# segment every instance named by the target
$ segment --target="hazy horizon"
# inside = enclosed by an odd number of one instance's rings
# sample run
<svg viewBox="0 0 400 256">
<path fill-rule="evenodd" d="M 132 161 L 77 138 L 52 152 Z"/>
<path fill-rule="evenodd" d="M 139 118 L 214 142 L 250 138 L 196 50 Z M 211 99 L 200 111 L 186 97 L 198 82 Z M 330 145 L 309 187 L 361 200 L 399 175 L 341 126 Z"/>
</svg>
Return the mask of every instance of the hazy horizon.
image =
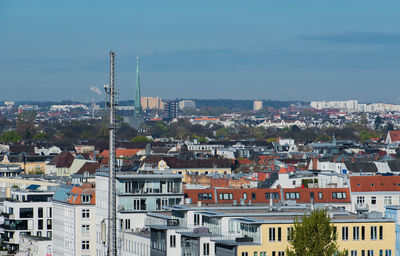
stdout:
<svg viewBox="0 0 400 256">
<path fill-rule="evenodd" d="M 200 2 L 174 1 L 131 2 L 81 1 L 56 2 L 47 0 L 39 1 L 6 1 L 0 1 L 0 27 L 1 31 L 0 50 L 0 84 L 3 90 L 0 100 L 30 101 L 73 100 L 84 102 L 92 99 L 101 100 L 102 86 L 108 82 L 108 54 L 111 49 L 116 52 L 116 83 L 120 86 L 120 100 L 133 100 L 136 64 L 135 57 L 140 57 L 142 95 L 171 99 L 178 98 L 215 99 L 261 99 L 299 101 L 356 99 L 362 102 L 379 102 L 396 103 L 400 95 L 398 71 L 400 67 L 400 32 L 397 25 L 400 1 L 343 1 L 325 2 L 308 0 L 290 3 L 266 1 L 241 2 L 237 1 L 204 1 Z"/>
</svg>

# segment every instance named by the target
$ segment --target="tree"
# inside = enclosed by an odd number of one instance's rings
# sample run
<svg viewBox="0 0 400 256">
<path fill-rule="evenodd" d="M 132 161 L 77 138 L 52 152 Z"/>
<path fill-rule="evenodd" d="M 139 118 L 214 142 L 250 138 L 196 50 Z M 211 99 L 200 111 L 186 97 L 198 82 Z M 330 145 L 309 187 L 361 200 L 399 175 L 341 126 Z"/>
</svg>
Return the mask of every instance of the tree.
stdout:
<svg viewBox="0 0 400 256">
<path fill-rule="evenodd" d="M 131 139 L 130 141 L 133 142 L 152 142 L 152 140 L 147 138 L 148 137 L 144 136 L 138 135 L 140 136 L 137 136 Z"/>
<path fill-rule="evenodd" d="M 378 115 L 377 115 L 374 122 L 375 126 L 375 130 L 378 130 L 383 123 L 382 118 Z"/>
<path fill-rule="evenodd" d="M 304 215 L 301 221 L 296 218 L 294 224 L 293 230 L 289 233 L 290 239 L 289 243 L 290 245 L 286 250 L 286 254 L 289 256 L 343 256 L 347 255 L 347 251 L 340 251 L 336 242 L 337 238 L 335 228 L 331 222 L 326 210 L 317 210 L 311 211 L 310 215 Z"/>
<path fill-rule="evenodd" d="M 23 138 L 16 132 L 14 131 L 8 131 L 0 135 L 0 142 L 17 142 Z"/>
<path fill-rule="evenodd" d="M 35 140 L 45 140 L 47 136 L 45 135 L 47 134 L 42 133 L 38 133 L 32 138 Z"/>
</svg>

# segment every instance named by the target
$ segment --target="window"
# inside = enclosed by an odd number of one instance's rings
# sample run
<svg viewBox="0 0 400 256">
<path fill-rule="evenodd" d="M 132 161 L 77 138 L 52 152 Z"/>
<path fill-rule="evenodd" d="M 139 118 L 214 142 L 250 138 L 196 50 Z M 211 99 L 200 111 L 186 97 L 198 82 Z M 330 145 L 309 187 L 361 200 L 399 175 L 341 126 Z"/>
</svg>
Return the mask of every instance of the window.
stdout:
<svg viewBox="0 0 400 256">
<path fill-rule="evenodd" d="M 194 225 L 200 225 L 200 214 L 194 214 Z"/>
<path fill-rule="evenodd" d="M 247 200 L 247 193 L 243 193 L 243 199 L 246 200 Z"/>
<path fill-rule="evenodd" d="M 385 256 L 392 256 L 392 251 L 390 250 L 385 250 Z"/>
<path fill-rule="evenodd" d="M 376 198 L 377 197 L 373 196 L 371 198 L 371 205 L 376 205 Z"/>
<path fill-rule="evenodd" d="M 267 255 L 265 251 L 261 252 L 260 251 L 260 256 L 267 256 Z"/>
<path fill-rule="evenodd" d="M 357 196 L 356 203 L 358 205 L 364 205 L 365 203 L 365 197 L 363 196 Z"/>
<path fill-rule="evenodd" d="M 48 218 L 52 218 L 52 209 L 53 208 L 49 207 L 47 209 L 47 216 Z"/>
<path fill-rule="evenodd" d="M 357 226 L 354 226 L 353 229 L 353 240 L 359 240 L 359 229 L 361 229 Z"/>
<path fill-rule="evenodd" d="M 219 199 L 222 200 L 233 200 L 233 196 L 232 193 L 222 193 L 220 194 L 219 195 Z"/>
<path fill-rule="evenodd" d="M 282 231 L 281 233 L 281 227 L 278 227 L 277 241 L 281 241 L 281 235 Z"/>
<path fill-rule="evenodd" d="M 52 231 L 47 231 L 47 236 L 48 238 L 52 238 Z"/>
<path fill-rule="evenodd" d="M 357 256 L 357 250 L 351 250 L 350 255 L 351 256 Z"/>
<path fill-rule="evenodd" d="M 91 233 L 90 232 L 90 226 L 88 225 L 82 225 L 81 231 L 82 235 L 87 234 Z"/>
<path fill-rule="evenodd" d="M 244 256 L 248 256 L 248 252 L 242 252 L 242 254 L 240 255 Z"/>
<path fill-rule="evenodd" d="M 383 240 L 383 226 L 379 226 L 379 240 Z"/>
<path fill-rule="evenodd" d="M 20 218 L 33 218 L 33 208 L 20 208 Z"/>
<path fill-rule="evenodd" d="M 203 255 L 205 256 L 209 256 L 210 254 L 210 244 L 208 243 L 204 243 L 203 246 Z"/>
<path fill-rule="evenodd" d="M 376 240 L 377 238 L 377 228 L 376 226 L 372 226 L 370 227 L 371 235 L 371 240 Z"/>
<path fill-rule="evenodd" d="M 170 246 L 171 248 L 175 248 L 176 246 L 176 235 L 170 235 Z"/>
<path fill-rule="evenodd" d="M 90 203 L 90 195 L 82 195 L 81 197 L 82 203 Z"/>
<path fill-rule="evenodd" d="M 365 250 L 361 250 L 361 256 L 365 256 Z"/>
<path fill-rule="evenodd" d="M 318 198 L 321 199 L 323 198 L 323 196 L 322 192 L 319 192 L 318 194 Z"/>
<path fill-rule="evenodd" d="M 288 227 L 287 230 L 287 241 L 291 241 L 292 240 L 293 232 L 293 227 Z"/>
<path fill-rule="evenodd" d="M 299 199 L 299 193 L 297 192 L 287 192 L 286 195 L 286 199 Z"/>
<path fill-rule="evenodd" d="M 365 226 L 362 226 L 361 229 L 361 240 L 365 240 Z"/>
<path fill-rule="evenodd" d="M 130 229 L 130 219 L 125 219 L 125 229 L 128 230 Z"/>
<path fill-rule="evenodd" d="M 384 196 L 384 205 L 391 205 L 392 203 L 392 197 L 390 196 Z"/>
<path fill-rule="evenodd" d="M 284 256 L 284 251 L 280 251 L 279 253 L 278 251 L 278 256 Z"/>
<path fill-rule="evenodd" d="M 348 227 L 342 227 L 342 240 L 348 240 Z"/>
<path fill-rule="evenodd" d="M 89 209 L 82 209 L 82 218 L 90 218 L 90 214 Z"/>
<path fill-rule="evenodd" d="M 40 219 L 38 221 L 38 229 L 41 230 L 43 229 L 43 221 L 44 220 Z"/>
<path fill-rule="evenodd" d="M 42 231 L 38 231 L 37 234 L 38 237 L 41 237 L 42 235 Z"/>
<path fill-rule="evenodd" d="M 52 220 L 51 219 L 47 219 L 47 229 L 50 230 L 52 229 Z"/>
<path fill-rule="evenodd" d="M 40 207 L 38 209 L 38 218 L 43 218 L 43 209 L 44 208 Z"/>
<path fill-rule="evenodd" d="M 335 199 L 346 199 L 347 196 L 345 192 L 333 192 L 332 194 L 332 198 Z"/>
<path fill-rule="evenodd" d="M 275 241 L 275 228 L 269 228 L 269 241 Z"/>
<path fill-rule="evenodd" d="M 89 241 L 82 241 L 82 250 L 89 250 Z"/>
<path fill-rule="evenodd" d="M 252 200 L 256 200 L 256 193 L 251 193 L 251 196 Z"/>
<path fill-rule="evenodd" d="M 374 256 L 374 251 L 372 250 L 368 250 L 367 256 Z"/>
<path fill-rule="evenodd" d="M 274 199 L 278 200 L 280 197 L 279 198 L 279 193 L 275 193 L 277 192 L 273 193 L 265 193 L 265 199 L 271 199 L 276 200 Z"/>
<path fill-rule="evenodd" d="M 198 200 L 212 200 L 212 194 L 210 193 L 199 193 L 198 196 Z"/>
</svg>

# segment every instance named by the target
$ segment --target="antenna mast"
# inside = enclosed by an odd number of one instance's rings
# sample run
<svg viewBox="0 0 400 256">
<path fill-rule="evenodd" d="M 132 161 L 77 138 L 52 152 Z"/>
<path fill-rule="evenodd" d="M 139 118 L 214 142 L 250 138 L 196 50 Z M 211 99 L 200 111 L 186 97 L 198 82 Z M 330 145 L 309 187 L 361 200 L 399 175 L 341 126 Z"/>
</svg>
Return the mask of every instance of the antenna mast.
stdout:
<svg viewBox="0 0 400 256">
<path fill-rule="evenodd" d="M 114 53 L 112 50 L 110 53 L 110 85 L 106 93 L 109 94 L 109 106 L 110 110 L 109 123 L 109 184 L 109 209 L 108 216 L 109 220 L 108 231 L 108 256 L 117 256 L 117 249 L 116 226 L 116 183 L 115 179 L 116 169 L 115 137 L 116 125 L 115 120 L 115 116 L 117 103 L 116 96 L 117 92 L 115 88 L 114 81 Z"/>
</svg>

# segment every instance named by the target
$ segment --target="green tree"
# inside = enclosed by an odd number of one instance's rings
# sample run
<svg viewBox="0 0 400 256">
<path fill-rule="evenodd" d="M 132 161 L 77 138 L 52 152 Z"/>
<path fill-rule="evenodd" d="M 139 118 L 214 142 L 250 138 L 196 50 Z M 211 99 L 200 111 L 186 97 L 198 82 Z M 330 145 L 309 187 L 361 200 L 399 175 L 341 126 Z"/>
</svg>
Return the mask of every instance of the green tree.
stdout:
<svg viewBox="0 0 400 256">
<path fill-rule="evenodd" d="M 316 142 L 328 142 L 332 140 L 333 139 L 329 136 L 325 134 L 319 134 L 315 139 Z"/>
<path fill-rule="evenodd" d="M 42 133 L 38 133 L 32 138 L 35 140 L 42 140 L 46 139 L 47 135 L 46 137 L 46 134 Z"/>
<path fill-rule="evenodd" d="M 226 137 L 227 137 L 229 133 L 229 129 L 224 127 L 222 128 L 221 128 L 217 130 L 216 131 L 216 136 L 217 140 L 218 138 L 222 138 L 226 139 Z"/>
<path fill-rule="evenodd" d="M 17 142 L 23 138 L 16 132 L 14 131 L 8 131 L 0 135 L 0 141 L 3 142 Z"/>
<path fill-rule="evenodd" d="M 335 228 L 331 222 L 326 210 L 317 210 L 311 211 L 310 215 L 304 215 L 301 221 L 296 218 L 294 224 L 293 230 L 289 234 L 290 237 L 289 246 L 286 250 L 286 254 L 289 256 L 343 256 L 347 255 L 347 251 L 340 251 L 336 242 L 337 238 Z"/>
<path fill-rule="evenodd" d="M 140 135 L 135 137 L 134 137 L 129 141 L 134 142 L 152 142 L 152 140 L 147 138 L 148 137 Z"/>
</svg>

